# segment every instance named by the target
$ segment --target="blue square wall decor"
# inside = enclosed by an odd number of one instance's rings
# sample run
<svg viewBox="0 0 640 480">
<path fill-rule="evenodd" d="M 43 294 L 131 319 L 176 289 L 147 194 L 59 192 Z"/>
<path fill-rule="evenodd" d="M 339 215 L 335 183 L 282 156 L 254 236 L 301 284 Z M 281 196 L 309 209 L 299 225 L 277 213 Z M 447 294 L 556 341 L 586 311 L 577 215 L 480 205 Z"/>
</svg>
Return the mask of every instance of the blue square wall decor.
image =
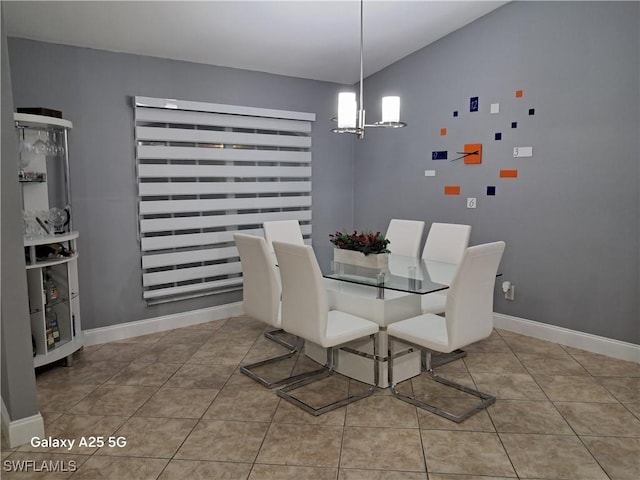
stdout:
<svg viewBox="0 0 640 480">
<path fill-rule="evenodd" d="M 497 132 L 496 134 L 495 132 L 495 140 L 500 140 L 502 139 L 502 135 L 501 132 Z"/>
<path fill-rule="evenodd" d="M 535 115 L 535 110 L 536 109 L 532 108 L 530 110 L 529 108 L 528 114 L 531 116 Z"/>
<path fill-rule="evenodd" d="M 495 196 L 496 188 L 495 186 L 487 186 L 487 193 L 485 193 L 489 196 Z"/>
<path fill-rule="evenodd" d="M 511 124 L 511 128 L 517 128 L 517 122 L 512 122 Z"/>
<path fill-rule="evenodd" d="M 470 100 L 470 112 L 477 112 L 479 107 L 479 97 L 471 97 Z"/>
<path fill-rule="evenodd" d="M 458 111 L 453 111 L 453 117 L 458 117 Z"/>
<path fill-rule="evenodd" d="M 448 154 L 447 156 L 447 151 L 433 151 L 432 154 L 432 160 L 447 160 Z"/>
</svg>

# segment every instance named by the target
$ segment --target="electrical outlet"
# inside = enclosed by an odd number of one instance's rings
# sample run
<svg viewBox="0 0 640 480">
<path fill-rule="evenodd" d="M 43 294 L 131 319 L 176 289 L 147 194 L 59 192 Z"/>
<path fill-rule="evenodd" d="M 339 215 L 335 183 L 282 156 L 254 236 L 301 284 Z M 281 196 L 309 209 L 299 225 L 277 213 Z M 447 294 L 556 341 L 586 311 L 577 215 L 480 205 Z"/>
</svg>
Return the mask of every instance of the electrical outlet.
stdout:
<svg viewBox="0 0 640 480">
<path fill-rule="evenodd" d="M 476 198 L 467 198 L 467 208 L 471 208 L 475 209 L 476 207 Z"/>
<path fill-rule="evenodd" d="M 512 284 L 510 284 L 510 285 L 505 293 L 505 299 L 513 301 L 514 299 L 515 301 L 515 286 Z"/>
</svg>

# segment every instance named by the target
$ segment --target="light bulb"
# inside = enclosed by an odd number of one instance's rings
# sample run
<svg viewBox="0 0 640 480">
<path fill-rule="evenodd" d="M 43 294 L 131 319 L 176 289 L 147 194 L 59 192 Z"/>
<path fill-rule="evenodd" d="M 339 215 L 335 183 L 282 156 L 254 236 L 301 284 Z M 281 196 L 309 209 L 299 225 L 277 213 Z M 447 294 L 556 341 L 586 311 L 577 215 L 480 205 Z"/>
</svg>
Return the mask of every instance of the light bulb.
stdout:
<svg viewBox="0 0 640 480">
<path fill-rule="evenodd" d="M 338 99 L 338 128 L 355 128 L 356 124 L 357 105 L 356 100 L 356 94 L 353 92 L 340 92 Z"/>
<path fill-rule="evenodd" d="M 400 96 L 387 96 L 382 98 L 382 123 L 396 123 L 400 121 Z"/>
</svg>

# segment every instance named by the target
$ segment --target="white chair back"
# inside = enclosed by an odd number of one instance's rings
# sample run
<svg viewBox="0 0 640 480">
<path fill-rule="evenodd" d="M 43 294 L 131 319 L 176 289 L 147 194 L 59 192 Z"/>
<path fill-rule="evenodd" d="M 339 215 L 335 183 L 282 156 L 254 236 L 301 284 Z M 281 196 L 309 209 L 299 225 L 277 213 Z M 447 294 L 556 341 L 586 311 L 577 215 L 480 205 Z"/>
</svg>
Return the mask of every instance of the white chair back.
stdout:
<svg viewBox="0 0 640 480">
<path fill-rule="evenodd" d="M 280 220 L 278 221 L 268 221 L 263 223 L 264 235 L 271 252 L 273 252 L 272 242 L 278 241 L 297 244 L 300 245 L 304 245 L 304 240 L 298 220 Z"/>
<path fill-rule="evenodd" d="M 386 237 L 390 242 L 388 246 L 389 251 L 394 254 L 408 256 L 418 257 L 424 228 L 425 222 L 421 221 L 394 219 L 391 219 L 386 233 Z"/>
<path fill-rule="evenodd" d="M 324 343 L 327 327 L 328 306 L 327 295 L 321 271 L 311 246 L 299 245 L 275 241 L 273 244 L 279 267 L 282 287 L 282 308 L 281 313 L 283 330 L 320 345 Z"/>
<path fill-rule="evenodd" d="M 470 225 L 443 223 L 432 223 L 425 244 L 422 254 L 422 259 L 459 264 L 462 260 L 469 243 L 471 229 Z"/>
<path fill-rule="evenodd" d="M 445 312 L 446 325 L 450 349 L 454 350 L 488 337 L 491 333 L 493 328 L 493 308 L 494 288 L 498 269 L 506 244 L 502 241 L 467 247 L 457 273 L 448 291 Z"/>
<path fill-rule="evenodd" d="M 269 251 L 265 240 L 261 237 L 235 233 L 234 238 L 241 260 L 243 275 L 243 302 L 244 312 L 249 316 L 270 325 L 280 327 L 279 311 L 280 307 L 280 283 L 272 259 L 272 255 Z"/>
</svg>

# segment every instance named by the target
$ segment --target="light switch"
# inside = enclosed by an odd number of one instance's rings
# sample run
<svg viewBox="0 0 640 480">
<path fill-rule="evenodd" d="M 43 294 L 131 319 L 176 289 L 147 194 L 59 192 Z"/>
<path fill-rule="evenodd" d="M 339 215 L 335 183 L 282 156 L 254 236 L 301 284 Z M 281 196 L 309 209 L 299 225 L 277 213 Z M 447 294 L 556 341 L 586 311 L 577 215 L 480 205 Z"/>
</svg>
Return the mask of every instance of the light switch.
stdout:
<svg viewBox="0 0 640 480">
<path fill-rule="evenodd" d="M 467 198 L 467 208 L 476 208 L 476 198 Z"/>
<path fill-rule="evenodd" d="M 514 147 L 513 150 L 513 158 L 532 157 L 533 151 L 533 147 Z"/>
</svg>

